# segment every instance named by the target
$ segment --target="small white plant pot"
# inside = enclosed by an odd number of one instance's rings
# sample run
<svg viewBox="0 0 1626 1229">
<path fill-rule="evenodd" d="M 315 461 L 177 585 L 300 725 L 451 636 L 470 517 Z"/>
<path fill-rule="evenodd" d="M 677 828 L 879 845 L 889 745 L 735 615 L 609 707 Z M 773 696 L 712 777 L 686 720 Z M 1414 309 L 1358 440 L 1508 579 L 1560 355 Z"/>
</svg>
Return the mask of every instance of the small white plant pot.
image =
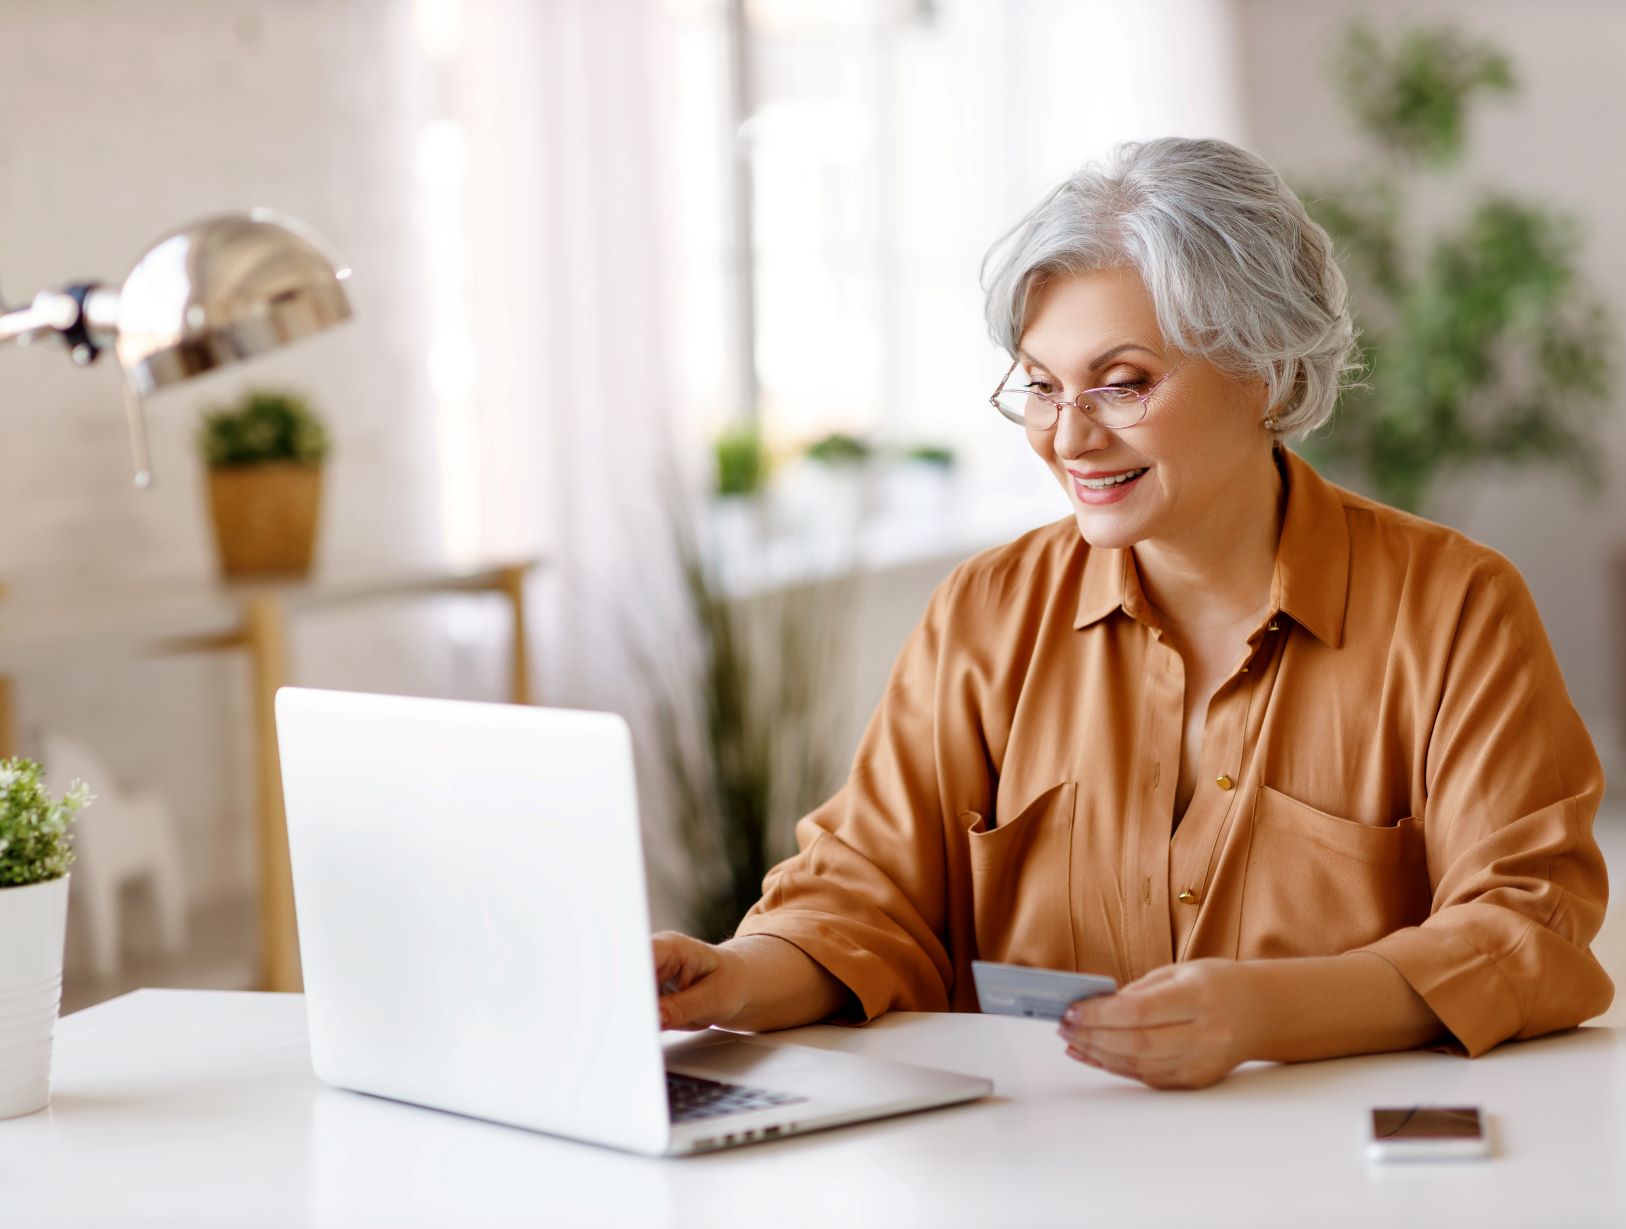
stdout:
<svg viewBox="0 0 1626 1229">
<path fill-rule="evenodd" d="M 940 521 L 952 511 L 952 499 L 955 474 L 951 466 L 910 459 L 893 466 L 886 476 L 886 501 L 891 514 L 927 521 Z"/>
<path fill-rule="evenodd" d="M 778 484 L 778 498 L 783 526 L 805 559 L 837 566 L 850 564 L 862 529 L 876 511 L 877 495 L 874 466 L 868 461 L 823 462 L 805 457 L 785 472 Z"/>
<path fill-rule="evenodd" d="M 768 544 L 767 501 L 753 496 L 729 495 L 714 497 L 707 507 L 701 544 L 725 590 L 734 588 L 731 582 L 752 576 L 760 569 Z"/>
<path fill-rule="evenodd" d="M 20 887 L 0 887 L 0 1120 L 43 1110 L 49 1103 L 52 1042 L 60 1005 L 69 884 L 69 875 L 54 880 Z"/>
</svg>

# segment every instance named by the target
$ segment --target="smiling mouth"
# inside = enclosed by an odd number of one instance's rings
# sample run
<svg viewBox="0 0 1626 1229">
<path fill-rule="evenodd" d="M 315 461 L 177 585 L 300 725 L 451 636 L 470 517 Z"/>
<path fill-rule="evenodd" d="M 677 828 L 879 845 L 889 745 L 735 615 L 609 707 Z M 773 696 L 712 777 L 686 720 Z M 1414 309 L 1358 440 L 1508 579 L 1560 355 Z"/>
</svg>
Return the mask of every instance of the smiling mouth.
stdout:
<svg viewBox="0 0 1626 1229">
<path fill-rule="evenodd" d="M 1127 483 L 1143 475 L 1149 467 L 1143 467 L 1107 477 L 1099 478 L 1084 478 L 1075 474 L 1071 475 L 1078 485 L 1089 490 L 1109 490 Z"/>
</svg>

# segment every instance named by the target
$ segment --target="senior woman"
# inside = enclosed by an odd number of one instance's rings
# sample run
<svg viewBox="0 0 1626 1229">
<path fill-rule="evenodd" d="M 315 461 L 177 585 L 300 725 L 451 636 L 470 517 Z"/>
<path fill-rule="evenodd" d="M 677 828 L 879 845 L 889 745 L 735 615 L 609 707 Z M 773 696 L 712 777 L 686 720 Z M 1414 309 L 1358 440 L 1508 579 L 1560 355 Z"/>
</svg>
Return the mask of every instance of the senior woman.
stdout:
<svg viewBox="0 0 1626 1229">
<path fill-rule="evenodd" d="M 1283 444 L 1325 424 L 1354 358 L 1354 332 L 1330 241 L 1266 162 L 1221 141 L 1168 139 L 1125 146 L 1056 187 L 991 252 L 985 268 L 988 325 L 1013 362 L 993 401 L 1019 427 L 1070 503 L 1072 516 L 961 564 L 938 590 L 901 653 L 842 790 L 797 825 L 800 852 L 773 869 L 734 938 L 716 947 L 667 931 L 653 940 L 665 1026 L 773 1029 L 828 1019 L 861 1023 L 889 1010 L 976 1010 L 972 958 L 1112 975 L 1121 991 L 1074 1005 L 1058 1032 L 1071 1058 L 1161 1087 L 1206 1087 L 1248 1059 L 1296 1061 L 1454 1042 L 1468 1054 L 1579 1023 L 1608 1008 L 1613 986 L 1588 949 L 1604 915 L 1607 876 L 1590 828 L 1604 781 L 1525 584 L 1508 560 L 1457 533 L 1332 486 Z"/>
</svg>

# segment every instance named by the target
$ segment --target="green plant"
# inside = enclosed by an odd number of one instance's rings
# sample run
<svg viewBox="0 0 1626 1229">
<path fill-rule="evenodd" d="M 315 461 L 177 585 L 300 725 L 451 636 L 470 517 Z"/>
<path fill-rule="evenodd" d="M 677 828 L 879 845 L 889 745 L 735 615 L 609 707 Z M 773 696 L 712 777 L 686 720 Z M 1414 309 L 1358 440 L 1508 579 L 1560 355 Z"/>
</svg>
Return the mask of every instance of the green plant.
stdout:
<svg viewBox="0 0 1626 1229">
<path fill-rule="evenodd" d="M 942 445 L 920 444 L 908 448 L 903 455 L 908 459 L 951 469 L 955 462 L 955 452 L 950 448 Z"/>
<path fill-rule="evenodd" d="M 64 796 L 54 800 L 44 786 L 40 764 L 26 758 L 0 759 L 0 888 L 31 885 L 56 879 L 66 874 L 75 856 L 65 830 L 77 813 L 94 799 L 83 782 L 75 781 Z"/>
<path fill-rule="evenodd" d="M 725 432 L 718 436 L 713 445 L 716 467 L 716 494 L 726 496 L 754 494 L 761 489 L 767 473 L 767 454 L 760 434 L 756 429 L 745 428 Z"/>
<path fill-rule="evenodd" d="M 858 437 L 843 433 L 837 432 L 826 435 L 808 447 L 807 452 L 809 459 L 827 464 L 855 463 L 867 460 L 873 452 L 869 443 Z"/>
<path fill-rule="evenodd" d="M 766 870 L 794 850 L 793 823 L 829 796 L 839 781 L 828 721 L 838 695 L 832 662 L 839 611 L 846 608 L 846 576 L 751 595 L 729 592 L 715 549 L 707 549 L 675 497 L 670 512 L 674 549 L 686 601 L 685 622 L 692 653 L 676 652 L 670 634 L 654 647 L 628 629 L 622 633 L 653 708 L 658 777 L 686 856 L 686 880 L 680 889 L 692 934 L 717 942 L 729 936 L 758 897 Z M 673 879 L 652 866 L 670 888 Z"/>
<path fill-rule="evenodd" d="M 323 423 L 304 396 L 287 390 L 259 389 L 248 392 L 231 405 L 213 407 L 204 414 L 199 434 L 199 445 L 208 468 L 215 469 L 278 462 L 316 464 L 330 453 L 329 437 Z"/>
<path fill-rule="evenodd" d="M 1346 99 L 1363 128 L 1390 150 L 1443 165 L 1454 162 L 1464 145 L 1468 104 L 1476 94 L 1510 95 L 1516 87 L 1510 59 L 1493 45 L 1471 41 L 1448 27 L 1418 28 L 1402 32 L 1392 48 L 1386 47 L 1370 25 L 1358 22 L 1349 28 L 1337 64 Z"/>
<path fill-rule="evenodd" d="M 1447 28 L 1411 29 L 1388 47 L 1365 25 L 1351 26 L 1339 57 L 1345 101 L 1384 158 L 1338 186 L 1306 193 L 1306 205 L 1332 236 L 1351 284 L 1367 379 L 1344 392 L 1330 430 L 1304 447 L 1311 460 L 1358 471 L 1379 499 L 1421 511 L 1438 476 L 1451 469 L 1487 462 L 1562 464 L 1594 488 L 1602 476 L 1590 429 L 1605 400 L 1610 374 L 1611 327 L 1605 308 L 1580 277 L 1578 227 L 1559 210 L 1482 190 L 1455 228 L 1422 237 L 1408 224 L 1408 201 L 1420 175 L 1441 173 L 1461 159 L 1469 104 L 1482 94 L 1509 95 L 1516 86 L 1508 57 Z"/>
</svg>

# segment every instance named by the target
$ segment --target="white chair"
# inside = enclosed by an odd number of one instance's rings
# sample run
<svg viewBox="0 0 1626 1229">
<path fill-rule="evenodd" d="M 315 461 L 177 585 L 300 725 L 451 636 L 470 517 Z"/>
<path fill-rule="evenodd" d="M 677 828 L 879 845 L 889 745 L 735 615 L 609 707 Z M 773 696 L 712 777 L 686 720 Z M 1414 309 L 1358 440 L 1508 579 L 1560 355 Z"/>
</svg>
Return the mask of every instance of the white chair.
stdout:
<svg viewBox="0 0 1626 1229">
<path fill-rule="evenodd" d="M 54 793 L 64 793 L 75 779 L 83 780 L 96 798 L 69 827 L 77 856 L 71 868 L 70 900 L 79 903 L 88 932 L 96 977 L 107 979 L 117 974 L 122 956 L 120 913 L 121 891 L 127 883 L 145 881 L 158 919 L 160 945 L 166 954 L 177 955 L 185 946 L 188 902 L 180 843 L 172 813 L 163 800 L 148 790 L 120 790 L 109 771 L 87 747 L 71 739 L 49 734 L 44 741 L 44 766 Z"/>
</svg>

